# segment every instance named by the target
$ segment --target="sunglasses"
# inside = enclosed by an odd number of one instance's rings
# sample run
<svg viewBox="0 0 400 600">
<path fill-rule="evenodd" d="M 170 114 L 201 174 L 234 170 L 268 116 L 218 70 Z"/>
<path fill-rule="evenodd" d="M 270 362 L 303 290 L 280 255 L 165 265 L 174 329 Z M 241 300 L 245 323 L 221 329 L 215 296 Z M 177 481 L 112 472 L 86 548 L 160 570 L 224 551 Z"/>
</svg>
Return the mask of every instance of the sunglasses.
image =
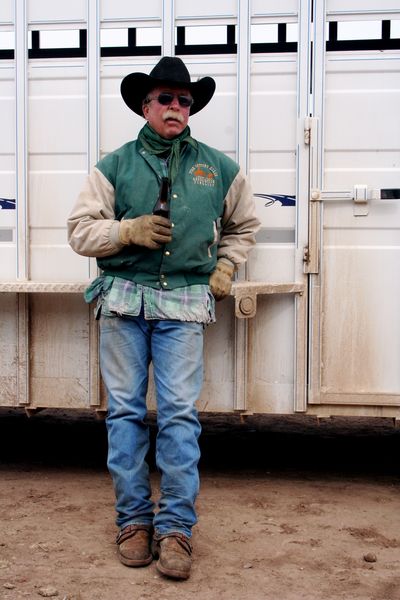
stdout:
<svg viewBox="0 0 400 600">
<path fill-rule="evenodd" d="M 150 99 L 156 100 L 162 105 L 168 105 L 172 102 L 175 97 L 177 97 L 180 106 L 184 108 L 192 107 L 194 101 L 191 97 L 184 95 L 179 94 L 175 94 L 168 92 L 162 92 L 156 97 Z"/>
</svg>

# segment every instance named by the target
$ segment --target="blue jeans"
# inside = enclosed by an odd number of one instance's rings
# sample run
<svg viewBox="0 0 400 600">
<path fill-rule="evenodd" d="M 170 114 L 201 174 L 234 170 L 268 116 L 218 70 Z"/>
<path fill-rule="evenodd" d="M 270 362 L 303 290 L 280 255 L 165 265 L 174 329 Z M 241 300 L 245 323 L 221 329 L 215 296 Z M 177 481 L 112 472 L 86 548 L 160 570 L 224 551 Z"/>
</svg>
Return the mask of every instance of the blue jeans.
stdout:
<svg viewBox="0 0 400 600">
<path fill-rule="evenodd" d="M 195 405 L 201 390 L 203 379 L 203 324 L 168 320 L 146 320 L 140 315 L 132 318 L 116 317 L 100 317 L 100 361 L 102 377 L 108 392 L 108 415 L 106 420 L 108 435 L 108 467 L 113 480 L 116 497 L 117 525 L 122 528 L 130 524 L 152 524 L 158 534 L 180 532 L 190 537 L 192 527 L 197 521 L 194 504 L 199 490 L 198 462 L 200 455 L 198 440 L 201 430 Z M 145 420 L 147 412 L 146 397 L 148 386 L 148 368 L 152 360 L 157 403 L 156 463 L 161 475 L 160 498 L 157 512 L 152 500 L 146 456 L 149 449 L 149 430 Z"/>
</svg>

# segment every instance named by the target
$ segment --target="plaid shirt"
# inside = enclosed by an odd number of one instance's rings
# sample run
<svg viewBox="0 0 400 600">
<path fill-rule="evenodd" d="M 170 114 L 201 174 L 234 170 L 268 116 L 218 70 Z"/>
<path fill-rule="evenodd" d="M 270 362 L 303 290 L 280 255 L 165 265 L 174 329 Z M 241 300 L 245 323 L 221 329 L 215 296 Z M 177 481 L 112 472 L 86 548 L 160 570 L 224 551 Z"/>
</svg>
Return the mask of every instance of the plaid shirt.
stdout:
<svg viewBox="0 0 400 600">
<path fill-rule="evenodd" d="M 167 319 L 183 321 L 197 322 L 206 324 L 215 322 L 215 301 L 208 285 L 192 285 L 169 290 L 157 289 L 141 285 L 122 278 L 102 275 L 93 281 L 84 294 L 85 300 L 89 303 L 97 299 L 96 316 L 103 315 L 108 317 L 125 316 L 138 316 L 143 308 L 145 319 Z"/>
</svg>

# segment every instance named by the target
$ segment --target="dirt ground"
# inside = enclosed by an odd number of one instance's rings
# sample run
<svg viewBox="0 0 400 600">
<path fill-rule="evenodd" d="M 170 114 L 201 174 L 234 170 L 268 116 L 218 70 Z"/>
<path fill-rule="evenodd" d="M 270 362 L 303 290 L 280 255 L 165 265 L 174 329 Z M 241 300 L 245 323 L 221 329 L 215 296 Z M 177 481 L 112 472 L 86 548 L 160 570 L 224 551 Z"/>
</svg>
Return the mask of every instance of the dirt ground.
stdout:
<svg viewBox="0 0 400 600">
<path fill-rule="evenodd" d="M 191 578 L 185 582 L 175 582 L 158 575 L 154 564 L 142 569 L 129 569 L 118 562 L 114 543 L 115 533 L 112 485 L 105 466 L 106 442 L 104 422 L 88 414 L 77 415 L 45 411 L 29 419 L 24 414 L 2 410 L 0 414 L 0 599 L 5 600 L 53 598 L 60 600 L 142 600 L 148 599 L 201 600 L 400 600 L 400 482 L 399 455 L 400 433 L 389 420 L 354 420 L 332 419 L 321 422 L 297 417 L 250 417 L 243 424 L 238 417 L 203 417 L 201 476 L 202 484 L 198 505 L 199 522 L 194 531 L 194 563 Z M 157 496 L 158 476 L 151 460 L 154 492 Z M 155 427 L 152 422 L 153 445 Z"/>
</svg>

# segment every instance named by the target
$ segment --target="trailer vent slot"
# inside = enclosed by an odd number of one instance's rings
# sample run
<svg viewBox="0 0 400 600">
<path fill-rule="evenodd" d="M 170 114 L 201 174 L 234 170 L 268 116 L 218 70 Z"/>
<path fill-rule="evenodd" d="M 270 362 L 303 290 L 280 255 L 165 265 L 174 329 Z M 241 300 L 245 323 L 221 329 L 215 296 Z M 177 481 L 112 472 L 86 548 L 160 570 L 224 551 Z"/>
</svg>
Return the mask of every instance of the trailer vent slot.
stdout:
<svg viewBox="0 0 400 600">
<path fill-rule="evenodd" d="M 0 59 L 14 59 L 15 40 L 15 36 L 13 31 L 0 31 Z"/>
<path fill-rule="evenodd" d="M 101 44 L 100 53 L 102 57 L 133 56 L 161 56 L 162 31 L 160 27 L 152 27 L 147 28 L 109 29 L 105 28 L 101 30 Z"/>
<path fill-rule="evenodd" d="M 341 22 L 338 22 L 338 40 L 356 40 L 362 38 L 363 40 L 380 39 L 382 36 L 382 26 L 380 21 L 345 21 Z"/>
<path fill-rule="evenodd" d="M 251 31 L 251 53 L 297 53 L 298 27 L 297 23 L 278 23 L 276 24 L 257 24 L 252 26 Z"/>
<path fill-rule="evenodd" d="M 128 28 L 106 28 L 100 30 L 100 44 L 102 48 L 117 47 L 128 47 Z"/>
<path fill-rule="evenodd" d="M 381 189 L 381 199 L 400 199 L 400 189 L 398 188 L 393 188 L 389 189 Z"/>
<path fill-rule="evenodd" d="M 327 34 L 326 51 L 400 50 L 400 19 L 377 21 L 331 21 L 327 23 Z M 237 54 L 237 39 L 236 25 L 177 26 L 175 53 L 178 55 Z M 137 28 L 102 28 L 101 33 L 101 43 L 100 52 L 102 57 L 123 56 L 161 56 L 162 32 L 161 27 L 139 27 Z M 29 31 L 28 55 L 30 59 L 70 58 L 87 56 L 87 29 L 73 29 Z M 251 53 L 297 53 L 298 33 L 298 23 L 257 23 L 251 25 Z M 0 60 L 15 59 L 15 31 L 0 31 Z"/>
<path fill-rule="evenodd" d="M 237 54 L 236 33 L 236 25 L 228 25 L 226 26 L 194 26 L 190 27 L 182 26 L 178 26 L 176 30 L 176 45 L 175 50 L 177 55 L 206 54 Z"/>
<path fill-rule="evenodd" d="M 400 34 L 399 21 L 382 20 L 384 21 L 344 21 L 342 22 L 332 21 L 328 23 L 328 30 L 326 46 L 326 51 L 344 51 L 387 50 L 391 50 L 400 49 Z"/>
<path fill-rule="evenodd" d="M 64 30 L 60 31 L 46 30 L 40 31 L 35 29 L 31 33 L 31 39 L 28 50 L 28 58 L 33 59 L 62 58 L 79 57 L 87 57 L 87 32 L 85 28 L 79 30 Z"/>
<path fill-rule="evenodd" d="M 44 30 L 39 32 L 40 36 L 40 47 L 43 49 L 58 49 L 79 48 L 80 46 L 79 30 L 75 29 L 76 30 Z"/>
<path fill-rule="evenodd" d="M 188 45 L 210 45 L 216 44 L 223 45 L 227 43 L 227 26 L 211 25 L 213 26 L 193 26 L 185 27 L 185 40 Z"/>
</svg>

